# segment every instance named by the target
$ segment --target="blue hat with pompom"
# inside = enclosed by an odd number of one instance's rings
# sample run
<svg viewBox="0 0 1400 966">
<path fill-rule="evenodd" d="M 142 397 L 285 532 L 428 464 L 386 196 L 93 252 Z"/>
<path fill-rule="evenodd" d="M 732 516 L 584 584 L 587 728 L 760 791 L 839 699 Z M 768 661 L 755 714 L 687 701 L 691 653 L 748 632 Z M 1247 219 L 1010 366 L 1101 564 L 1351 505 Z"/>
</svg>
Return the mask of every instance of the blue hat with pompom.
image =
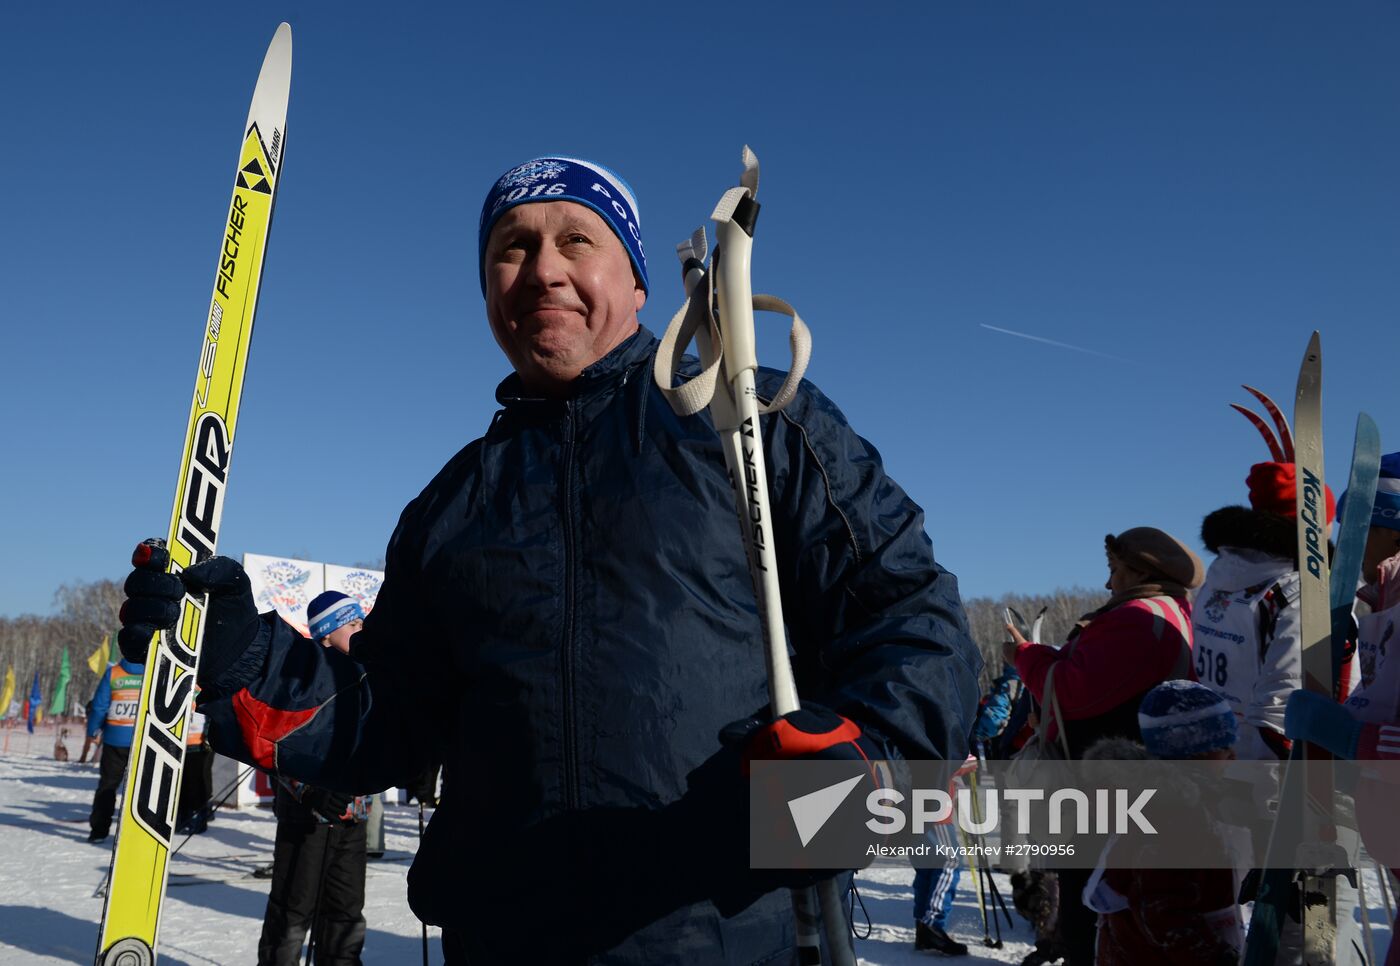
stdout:
<svg viewBox="0 0 1400 966">
<path fill-rule="evenodd" d="M 1238 724 L 1230 705 L 1217 693 L 1205 685 L 1190 680 L 1169 680 L 1155 687 L 1144 696 L 1139 709 L 1138 720 L 1144 744 L 1151 755 L 1159 759 L 1189 759 L 1211 752 L 1230 748 L 1235 744 L 1238 733 Z"/>
</svg>

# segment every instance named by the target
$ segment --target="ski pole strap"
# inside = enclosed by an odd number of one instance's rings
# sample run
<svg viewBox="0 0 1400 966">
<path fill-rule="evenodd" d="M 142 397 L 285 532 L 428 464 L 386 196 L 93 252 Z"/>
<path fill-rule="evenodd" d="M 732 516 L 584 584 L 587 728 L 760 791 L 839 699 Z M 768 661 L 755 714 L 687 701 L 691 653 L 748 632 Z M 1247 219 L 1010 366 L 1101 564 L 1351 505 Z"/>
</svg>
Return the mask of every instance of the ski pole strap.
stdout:
<svg viewBox="0 0 1400 966">
<path fill-rule="evenodd" d="M 710 305 L 710 276 L 707 272 L 699 291 L 688 298 L 669 323 L 661 341 L 654 368 L 654 380 L 676 415 L 689 416 L 698 413 L 709 405 L 716 388 L 723 358 L 723 345 L 719 328 Z M 759 294 L 752 298 L 753 309 L 786 315 L 792 319 L 789 336 L 792 358 L 790 370 L 770 402 L 759 405 L 759 414 L 769 414 L 780 411 L 792 401 L 811 358 L 812 340 L 810 330 L 788 302 L 773 295 Z M 715 356 L 698 375 L 678 386 L 674 384 L 674 377 L 680 367 L 685 349 L 703 328 L 707 333 Z"/>
<path fill-rule="evenodd" d="M 694 415 L 708 406 L 719 383 L 724 347 L 714 308 L 714 260 L 709 271 L 702 270 L 708 250 L 703 226 L 676 247 L 686 285 L 686 300 L 667 326 L 654 364 L 654 380 L 674 412 L 682 416 Z M 760 415 L 778 412 L 791 403 L 811 358 L 811 332 L 789 303 L 773 295 L 752 295 L 752 309 L 788 315 L 792 320 L 789 336 L 793 359 L 787 376 L 770 403 L 758 405 Z M 739 184 L 723 194 L 710 217 L 718 224 L 731 223 L 743 199 L 755 200 L 759 178 L 759 162 L 753 151 L 745 144 L 742 154 L 744 168 Z M 673 384 L 685 350 L 702 330 L 708 335 L 710 351 L 701 350 L 702 371 L 680 387 Z"/>
<path fill-rule="evenodd" d="M 1054 672 L 1058 665 L 1058 660 L 1048 671 L 1043 692 L 1042 717 L 1038 730 L 1040 740 L 1042 747 L 1048 747 L 1048 730 L 1052 719 L 1056 727 L 1058 738 L 1066 761 L 1071 758 L 1063 716 L 1053 684 Z"/>
<path fill-rule="evenodd" d="M 786 407 L 796 395 L 798 386 L 810 361 L 812 344 L 810 331 L 793 307 L 783 299 L 768 294 L 758 294 L 753 297 L 753 306 L 756 311 L 767 311 L 785 315 L 792 319 L 789 336 L 792 359 L 791 367 L 779 390 L 768 404 L 759 406 L 760 415 L 777 412 Z"/>
<path fill-rule="evenodd" d="M 691 416 L 706 408 L 713 397 L 722 361 L 722 345 L 720 333 L 713 312 L 707 311 L 709 295 L 708 286 L 703 280 L 701 297 L 689 297 L 669 323 L 659 346 L 654 369 L 654 378 L 663 396 L 677 415 Z M 715 357 L 696 377 L 678 386 L 673 385 L 673 379 L 681 364 L 684 351 L 702 327 L 706 327 Z"/>
</svg>

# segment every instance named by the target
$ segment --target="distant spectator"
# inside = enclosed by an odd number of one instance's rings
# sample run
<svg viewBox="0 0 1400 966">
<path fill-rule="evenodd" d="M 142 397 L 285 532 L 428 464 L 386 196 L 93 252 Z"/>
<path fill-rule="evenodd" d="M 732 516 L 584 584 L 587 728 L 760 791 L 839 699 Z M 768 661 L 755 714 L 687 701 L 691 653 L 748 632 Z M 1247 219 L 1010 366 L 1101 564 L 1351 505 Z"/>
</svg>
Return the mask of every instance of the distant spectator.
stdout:
<svg viewBox="0 0 1400 966">
<path fill-rule="evenodd" d="M 204 715 L 192 707 L 186 727 L 186 759 L 181 786 L 176 830 L 183 834 L 201 834 L 206 832 L 211 809 L 213 752 L 206 735 L 207 722 Z"/>
<path fill-rule="evenodd" d="M 1043 702 L 1046 680 L 1053 666 L 1053 692 L 1065 722 L 1051 721 L 1046 736 L 1055 741 L 1062 723 L 1072 758 L 1079 758 L 1098 739 L 1113 737 L 1141 740 L 1138 710 L 1144 696 L 1163 680 L 1193 679 L 1190 590 L 1203 582 L 1203 566 L 1194 553 L 1176 538 L 1156 528 L 1138 527 L 1105 538 L 1109 576 L 1105 586 L 1112 594 L 1104 606 L 1080 619 L 1062 649 L 1030 643 L 1012 626 L 1013 641 L 1006 646 L 1006 659 L 1014 663 L 1036 701 Z M 1058 872 L 1062 899 L 1059 911 L 1059 937 L 1067 966 L 1093 966 L 1097 916 L 1078 900 L 1089 877 L 1086 869 L 1063 869 Z"/>
<path fill-rule="evenodd" d="M 1202 966 L 1235 966 L 1243 949 L 1243 924 L 1236 899 L 1238 882 L 1230 868 L 1189 869 L 1167 868 L 1178 837 L 1189 837 L 1194 845 L 1208 837 L 1223 854 L 1229 847 L 1220 822 L 1207 815 L 1200 826 L 1164 828 L 1162 837 L 1137 846 L 1130 855 L 1119 854 L 1126 847 L 1121 841 L 1105 851 L 1089 880 L 1082 900 L 1099 914 L 1095 966 L 1173 966 L 1186 963 Z M 1151 690 L 1141 702 L 1140 717 L 1143 745 L 1120 738 L 1108 738 L 1086 752 L 1085 759 L 1232 760 L 1238 725 L 1228 703 L 1211 689 L 1194 681 L 1170 680 Z M 1192 781 L 1182 774 L 1179 785 L 1160 790 L 1164 796 L 1208 803 L 1215 797 L 1197 788 L 1185 788 Z"/>
<path fill-rule="evenodd" d="M 989 691 L 981 700 L 973 730 L 973 738 L 976 745 L 985 749 L 988 757 L 1007 757 L 992 752 L 989 746 L 996 744 L 1006 735 L 1015 709 L 1024 690 L 1023 683 L 1014 664 L 1009 662 L 1004 665 L 1002 674 L 994 680 Z"/>
<path fill-rule="evenodd" d="M 100 680 L 92 701 L 92 713 L 88 716 L 87 733 L 89 739 L 101 735 L 102 744 L 98 785 L 91 809 L 89 842 L 104 841 L 110 834 L 117 793 L 126 773 L 138 709 L 144 666 L 124 659 L 110 666 Z"/>
<path fill-rule="evenodd" d="M 295 966 L 300 958 L 303 943 L 310 929 L 315 963 L 359 963 L 365 936 L 366 823 L 371 797 L 343 794 L 280 778 L 274 807 L 278 818 L 271 886 L 258 950 L 258 966 Z M 311 637 L 324 646 L 347 652 L 349 638 L 363 626 L 363 612 L 358 602 L 344 594 L 330 590 L 316 597 L 307 608 Z"/>
</svg>

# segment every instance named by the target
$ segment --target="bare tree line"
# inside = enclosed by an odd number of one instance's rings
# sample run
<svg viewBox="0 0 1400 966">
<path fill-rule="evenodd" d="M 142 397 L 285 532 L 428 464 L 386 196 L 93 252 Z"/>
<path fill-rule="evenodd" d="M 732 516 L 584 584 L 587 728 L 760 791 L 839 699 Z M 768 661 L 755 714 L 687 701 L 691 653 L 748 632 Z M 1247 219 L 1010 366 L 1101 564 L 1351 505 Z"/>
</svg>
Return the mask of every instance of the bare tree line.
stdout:
<svg viewBox="0 0 1400 966">
<path fill-rule="evenodd" d="M 16 699 L 27 697 L 36 669 L 39 673 L 45 700 L 51 699 L 53 686 L 58 676 L 65 645 L 70 651 L 72 675 L 69 687 L 69 701 L 86 701 L 98 681 L 86 661 L 108 633 L 114 636 L 119 625 L 118 612 L 124 596 L 120 584 L 112 579 L 63 585 L 55 594 L 56 614 L 44 617 L 29 615 L 0 619 L 0 673 L 13 666 L 16 676 Z M 1004 628 L 1004 608 L 1013 607 L 1029 623 L 1045 608 L 1044 641 L 1051 643 L 1063 642 L 1078 619 L 1106 601 L 1105 591 L 1075 586 L 1040 595 L 1005 594 L 998 598 L 982 597 L 967 599 L 964 604 L 973 638 L 984 658 L 983 691 L 1002 668 L 1001 645 L 1008 638 Z M 113 659 L 117 656 L 113 640 Z"/>
<path fill-rule="evenodd" d="M 115 633 L 119 626 L 118 612 L 124 596 L 120 584 L 110 579 L 87 583 L 64 584 L 55 594 L 56 613 L 51 616 L 26 615 L 10 618 L 0 617 L 0 676 L 6 669 L 13 668 L 16 680 L 14 700 L 22 701 L 29 696 L 35 672 L 39 673 L 46 713 L 60 672 L 64 647 L 69 649 L 71 674 L 65 712 L 76 702 L 83 704 L 91 695 L 99 679 L 88 666 L 87 659 L 100 646 L 104 635 L 112 635 L 112 655 L 116 659 Z M 0 707 L 0 715 L 8 710 Z"/>
<path fill-rule="evenodd" d="M 1102 605 L 1108 596 L 1105 590 L 1081 587 L 1061 588 L 1045 595 L 1005 594 L 998 598 L 983 597 L 966 599 L 964 604 L 973 638 L 982 654 L 985 663 L 981 685 L 984 694 L 993 678 L 1000 674 L 1003 666 L 1001 645 L 1010 638 L 1005 629 L 1005 608 L 1012 607 L 1023 617 L 1028 626 L 1045 607 L 1045 620 L 1041 636 L 1042 642 L 1056 644 L 1064 642 L 1078 619 Z"/>
</svg>

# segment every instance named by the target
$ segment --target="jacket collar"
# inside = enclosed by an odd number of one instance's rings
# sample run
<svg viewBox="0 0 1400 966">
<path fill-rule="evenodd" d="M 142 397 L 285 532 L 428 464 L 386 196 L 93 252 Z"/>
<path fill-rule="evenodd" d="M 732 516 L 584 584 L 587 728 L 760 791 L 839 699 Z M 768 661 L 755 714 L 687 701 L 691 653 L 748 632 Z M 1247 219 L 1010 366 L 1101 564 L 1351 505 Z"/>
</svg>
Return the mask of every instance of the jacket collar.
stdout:
<svg viewBox="0 0 1400 966">
<path fill-rule="evenodd" d="M 517 374 L 513 372 L 498 385 L 496 395 L 497 403 L 508 409 L 520 406 L 536 407 L 575 401 L 584 401 L 610 389 L 624 378 L 630 369 L 649 360 L 654 354 L 659 340 L 646 327 L 639 324 L 637 331 L 608 354 L 584 370 L 571 385 L 569 394 L 562 401 L 526 393 Z"/>
</svg>

